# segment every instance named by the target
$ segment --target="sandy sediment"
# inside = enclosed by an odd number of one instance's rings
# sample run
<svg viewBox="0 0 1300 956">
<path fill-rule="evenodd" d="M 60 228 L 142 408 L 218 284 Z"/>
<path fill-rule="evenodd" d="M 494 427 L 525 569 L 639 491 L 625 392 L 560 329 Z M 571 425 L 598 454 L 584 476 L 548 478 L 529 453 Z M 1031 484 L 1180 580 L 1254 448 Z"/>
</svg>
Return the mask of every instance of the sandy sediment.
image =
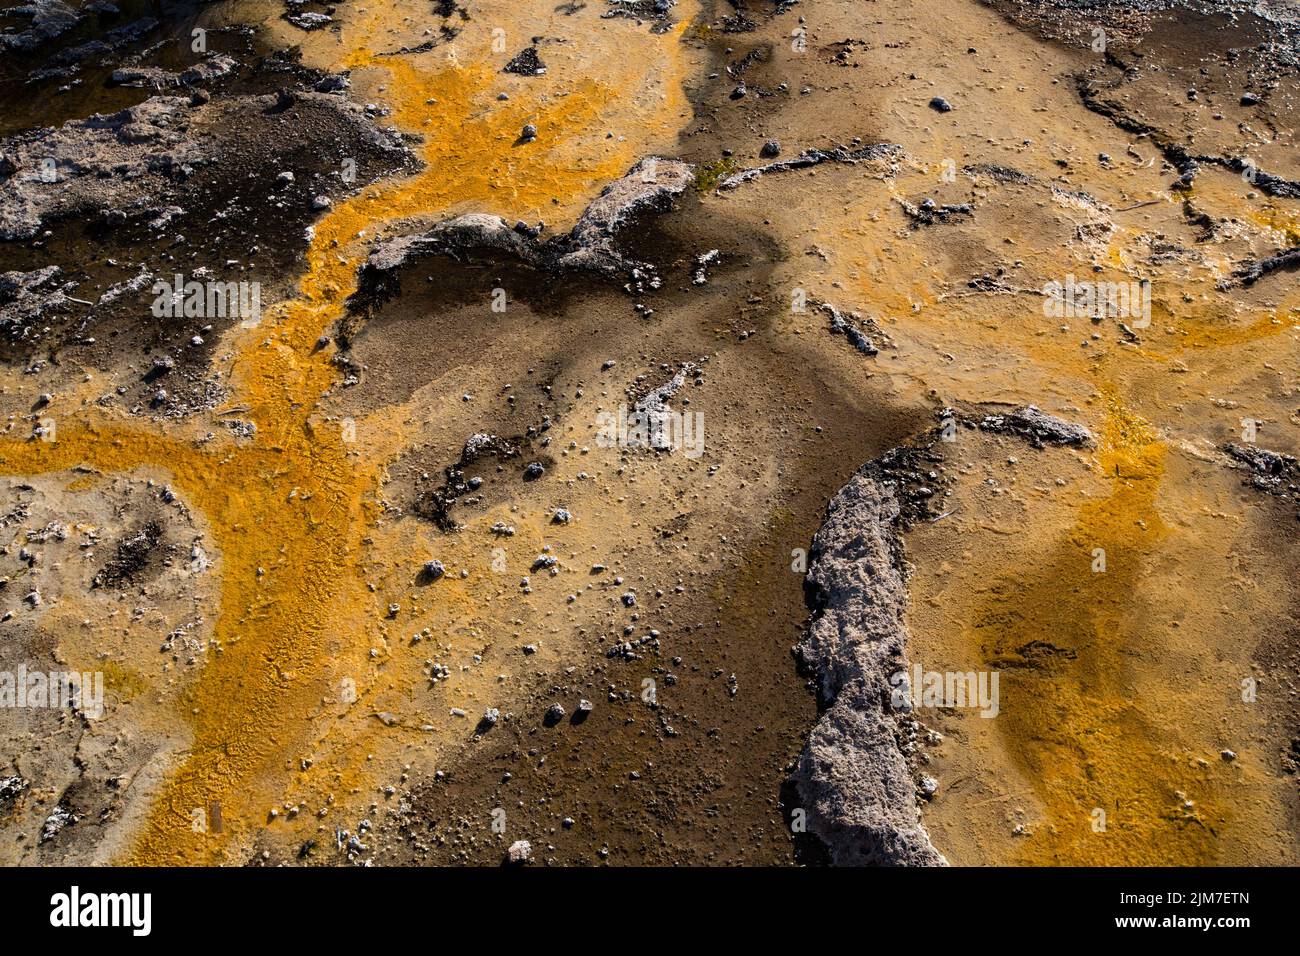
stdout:
<svg viewBox="0 0 1300 956">
<path fill-rule="evenodd" d="M 438 3 L 292 13 L 266 4 L 253 41 L 223 4 L 161 24 L 123 14 L 120 34 L 88 46 L 103 12 L 35 42 L 0 88 L 16 105 L 0 166 L 13 238 L 1 250 L 0 462 L 14 534 L 0 561 L 0 629 L 18 657 L 98 655 L 123 692 L 108 697 L 117 747 L 67 713 L 15 724 L 19 750 L 49 725 L 58 744 L 0 769 L 0 829 L 20 862 L 69 859 L 291 864 L 496 863 L 525 840 L 533 863 L 786 863 L 803 860 L 807 832 L 839 863 L 1106 863 L 1289 861 L 1295 854 L 1295 510 L 1297 331 L 1293 27 L 1239 4 L 866 4 Z M 880 683 L 903 664 L 1003 676 L 999 714 L 895 707 Z M 152 281 L 178 273 L 263 283 L 262 322 L 151 313 Z M 679 441 L 629 442 L 609 428 L 647 411 L 674 423 Z M 76 508 L 103 531 L 96 547 L 81 538 L 36 540 Z M 110 489 L 111 514 L 84 504 L 89 484 L 151 479 L 158 494 Z M 163 38 L 188 35 L 193 14 L 209 26 L 214 52 L 194 56 Z M 222 563 L 186 578 L 185 535 Z M 143 551 L 175 562 L 156 578 L 124 573 Z M 50 130 L 28 121 L 27 84 L 47 100 Z M 205 623 L 161 652 L 176 614 Z M 223 828 L 197 832 L 190 814 L 217 805 Z M 1115 306 L 1064 305 L 1063 283 Z M 40 152 L 56 152 L 57 184 L 42 181 Z M 815 678 L 810 689 L 789 658 L 792 641 Z M 816 537 L 807 595 L 801 555 Z"/>
</svg>

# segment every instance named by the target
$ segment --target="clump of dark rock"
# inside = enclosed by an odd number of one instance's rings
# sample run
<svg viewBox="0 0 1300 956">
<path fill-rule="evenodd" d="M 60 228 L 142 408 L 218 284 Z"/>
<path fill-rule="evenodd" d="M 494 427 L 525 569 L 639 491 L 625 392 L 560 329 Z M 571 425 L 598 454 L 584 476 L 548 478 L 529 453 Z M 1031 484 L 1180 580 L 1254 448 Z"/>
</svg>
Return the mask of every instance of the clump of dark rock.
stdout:
<svg viewBox="0 0 1300 956">
<path fill-rule="evenodd" d="M 610 9 L 601 14 L 602 18 L 610 18 L 619 17 L 640 20 L 662 21 L 666 19 L 677 0 L 607 0 Z"/>
<path fill-rule="evenodd" d="M 28 28 L 21 32 L 0 34 L 0 49 L 17 52 L 29 52 L 74 28 L 84 18 L 77 10 L 60 0 L 33 0 L 27 3 L 5 9 L 5 16 L 26 16 L 30 20 Z"/>
<path fill-rule="evenodd" d="M 832 334 L 843 334 L 857 350 L 865 355 L 872 356 L 878 354 L 878 349 L 873 340 L 859 325 L 862 320 L 858 313 L 851 313 L 847 317 L 833 306 L 827 303 L 823 303 L 822 308 L 830 317 L 829 327 Z"/>
<path fill-rule="evenodd" d="M 1246 467 L 1250 473 L 1247 483 L 1259 491 L 1300 501 L 1300 460 L 1292 456 L 1251 445 L 1230 443 L 1223 447 L 1229 456 Z"/>
<path fill-rule="evenodd" d="M 326 14 L 312 11 L 303 11 L 299 12 L 286 12 L 282 18 L 297 27 L 306 31 L 310 31 L 322 28 L 332 23 L 334 18 Z"/>
<path fill-rule="evenodd" d="M 981 429 L 986 431 L 1020 435 L 1026 438 L 1037 448 L 1045 444 L 1072 446 L 1092 445 L 1093 437 L 1090 431 L 1084 426 L 1068 422 L 1043 412 L 1033 405 L 1027 405 L 1007 413 L 986 416 L 978 424 Z"/>
<path fill-rule="evenodd" d="M 0 808 L 16 799 L 29 785 L 28 781 L 19 775 L 15 774 L 0 779 Z"/>
<path fill-rule="evenodd" d="M 1235 283 L 1249 287 L 1269 274 L 1280 271 L 1300 269 L 1300 246 L 1296 246 L 1273 255 L 1260 259 L 1243 262 L 1232 272 Z M 1220 283 L 1221 287 L 1233 285 L 1230 283 Z"/>
<path fill-rule="evenodd" d="M 544 75 L 547 71 L 547 67 L 540 59 L 535 46 L 529 46 L 512 58 L 503 69 L 503 72 L 524 76 L 537 76 Z"/>
<path fill-rule="evenodd" d="M 478 433 L 467 439 L 457 461 L 444 470 L 445 481 L 438 487 L 418 495 L 414 508 L 417 514 L 434 522 L 436 526 L 445 531 L 455 530 L 458 526 L 449 512 L 458 499 L 473 490 L 472 478 L 466 478 L 465 469 L 475 462 L 488 457 L 501 461 L 512 459 L 519 454 L 518 447 L 514 442 L 492 434 Z"/>
<path fill-rule="evenodd" d="M 348 76 L 343 74 L 332 74 L 324 77 L 315 84 L 315 91 L 323 93 L 342 93 L 350 87 L 350 80 Z"/>
<path fill-rule="evenodd" d="M 54 809 L 45 820 L 39 838 L 39 843 L 45 843 L 55 838 L 66 827 L 77 823 L 81 817 L 60 803 Z"/>
<path fill-rule="evenodd" d="M 937 223 L 945 223 L 956 217 L 972 217 L 974 211 L 973 206 L 967 203 L 938 205 L 932 198 L 926 198 L 916 204 L 900 199 L 899 201 L 913 228 L 933 225 Z"/>
<path fill-rule="evenodd" d="M 1013 168 L 994 164 L 975 164 L 962 167 L 962 171 L 972 177 L 986 177 L 1002 183 L 1028 184 L 1033 182 L 1033 178 L 1027 174 Z"/>
<path fill-rule="evenodd" d="M 532 267 L 554 272 L 581 270 L 610 276 L 637 269 L 614 245 L 620 232 L 637 214 L 664 209 L 693 183 L 693 167 L 678 160 L 649 156 L 633 166 L 622 178 L 609 185 L 592 201 L 568 235 L 540 239 L 540 228 L 515 229 L 497 215 L 467 214 L 440 223 L 422 235 L 396 237 L 375 246 L 359 274 L 357 291 L 348 301 L 349 315 L 363 319 L 395 294 L 398 288 L 397 272 L 421 254 L 433 253 L 456 256 L 471 250 L 492 250 L 505 253 Z"/>
<path fill-rule="evenodd" d="M 136 582 L 146 569 L 150 558 L 162 540 L 162 529 L 158 523 L 151 521 L 119 542 L 114 555 L 92 580 L 92 588 L 117 587 Z"/>
<path fill-rule="evenodd" d="M 1293 457 L 1258 447 L 1230 443 L 1224 448 L 1233 458 L 1245 464 L 1253 471 L 1260 475 L 1268 477 L 1276 477 L 1297 466 L 1297 460 Z"/>
</svg>

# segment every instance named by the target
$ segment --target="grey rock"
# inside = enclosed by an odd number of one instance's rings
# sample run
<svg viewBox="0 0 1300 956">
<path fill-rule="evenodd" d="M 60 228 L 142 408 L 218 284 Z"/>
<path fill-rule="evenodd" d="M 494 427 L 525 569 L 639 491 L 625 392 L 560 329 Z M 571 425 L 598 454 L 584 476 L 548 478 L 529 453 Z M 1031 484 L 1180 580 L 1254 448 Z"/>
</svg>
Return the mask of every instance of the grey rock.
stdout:
<svg viewBox="0 0 1300 956">
<path fill-rule="evenodd" d="M 58 266 L 51 265 L 29 272 L 15 271 L 0 273 L 0 329 L 11 339 L 19 338 L 24 330 L 44 320 L 47 315 L 65 307 L 70 302 L 64 292 L 69 286 L 61 280 L 62 272 Z"/>
<path fill-rule="evenodd" d="M 825 162 L 835 162 L 853 164 L 863 161 L 898 158 L 902 153 L 901 147 L 895 144 L 879 143 L 852 150 L 840 146 L 829 150 L 813 149 L 805 150 L 796 158 L 781 160 L 737 173 L 720 181 L 718 185 L 718 190 L 730 190 L 768 174 L 816 166 Z"/>
<path fill-rule="evenodd" d="M 64 828 L 78 822 L 78 816 L 60 803 L 53 810 L 44 822 L 39 839 L 39 843 L 45 843 L 57 836 Z"/>
<path fill-rule="evenodd" d="M 889 676 L 907 669 L 907 594 L 904 576 L 902 544 L 896 528 L 900 510 L 893 488 L 877 480 L 870 465 L 859 471 L 829 503 L 827 520 L 814 539 L 806 586 L 815 616 L 797 650 L 814 675 L 824 710 L 807 741 L 793 776 L 810 831 L 824 843 L 836 865 L 946 865 L 946 860 L 932 846 L 920 816 L 912 767 L 899 744 L 910 718 L 891 709 Z"/>
<path fill-rule="evenodd" d="M 156 96 L 112 114 L 97 114 L 59 126 L 20 133 L 0 141 L 0 151 L 16 171 L 7 177 L 0 193 L 0 241 L 35 238 L 46 220 L 92 215 L 109 210 L 130 210 L 154 201 L 164 187 L 234 148 L 242 129 L 239 117 L 251 111 L 261 112 L 274 101 L 274 97 L 235 97 L 196 105 L 190 96 Z M 358 135 L 380 148 L 406 151 L 404 146 L 374 125 L 361 108 L 341 97 L 305 92 L 300 98 L 329 109 L 355 128 Z M 208 69 L 218 69 L 226 61 L 214 57 L 205 62 Z M 277 146 L 268 146 L 268 157 Z"/>
<path fill-rule="evenodd" d="M 154 67 L 127 67 L 113 70 L 108 79 L 108 84 L 114 86 L 161 89 L 180 85 L 181 81 L 179 75 L 174 72 Z"/>
<path fill-rule="evenodd" d="M 35 0 L 31 2 L 6 9 L 5 14 L 13 17 L 24 16 L 30 18 L 29 28 L 21 32 L 0 34 L 0 48 L 17 52 L 29 52 L 70 30 L 81 21 L 82 16 L 77 10 L 58 0 Z"/>
<path fill-rule="evenodd" d="M 338 74 L 332 74 L 326 76 L 316 83 L 314 88 L 317 92 L 326 93 L 331 93 L 342 92 L 350 88 L 350 80 L 346 75 Z"/>
<path fill-rule="evenodd" d="M 228 75 L 238 67 L 238 62 L 227 55 L 221 54 L 214 54 L 188 68 L 179 75 L 179 82 L 185 85 L 191 85 L 212 81 Z"/>
<path fill-rule="evenodd" d="M 1029 439 L 1035 445 L 1047 444 L 1073 446 L 1091 445 L 1094 440 L 1090 431 L 1084 426 L 1069 422 L 1043 412 L 1032 404 L 1015 409 L 1010 413 L 987 416 L 978 424 L 981 429 L 987 431 L 1016 434 Z"/>
<path fill-rule="evenodd" d="M 333 18 L 325 14 L 308 11 L 306 12 L 290 13 L 283 16 L 286 20 L 295 26 L 306 31 L 310 31 L 322 28 L 333 22 Z"/>
<path fill-rule="evenodd" d="M 856 323 L 858 316 L 854 313 L 847 317 L 832 305 L 823 302 L 822 309 L 830 316 L 830 333 L 844 335 L 858 351 L 868 356 L 876 356 L 879 350 L 872 340 Z"/>
<path fill-rule="evenodd" d="M 694 181 L 693 167 L 678 160 L 659 157 L 649 157 L 638 162 L 621 178 L 604 189 L 586 209 L 572 230 L 568 241 L 569 249 L 559 260 L 561 268 L 580 268 L 607 273 L 615 272 L 627 264 L 613 246 L 614 237 L 631 216 L 647 211 L 665 209 L 674 197 L 684 192 Z"/>
</svg>

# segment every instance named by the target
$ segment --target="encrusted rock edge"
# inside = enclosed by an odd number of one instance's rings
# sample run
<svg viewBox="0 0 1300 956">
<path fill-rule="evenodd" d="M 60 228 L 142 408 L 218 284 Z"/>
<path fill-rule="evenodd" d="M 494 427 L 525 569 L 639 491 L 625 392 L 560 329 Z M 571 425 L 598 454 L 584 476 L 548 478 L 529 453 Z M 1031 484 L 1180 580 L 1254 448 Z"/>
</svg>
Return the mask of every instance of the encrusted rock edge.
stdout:
<svg viewBox="0 0 1300 956">
<path fill-rule="evenodd" d="M 889 675 L 907 670 L 907 592 L 899 527 L 900 505 L 893 487 L 882 481 L 874 462 L 863 467 L 831 500 L 826 521 L 814 538 L 805 588 L 814 616 L 796 652 L 815 676 L 823 712 L 810 733 L 793 777 L 810 832 L 822 840 L 834 865 L 942 866 L 948 862 L 932 845 L 921 820 L 913 769 L 902 743 L 916 728 L 909 715 L 891 709 Z"/>
<path fill-rule="evenodd" d="M 957 425 L 1021 438 L 1037 449 L 1045 445 L 1087 447 L 1096 443 L 1090 430 L 1027 405 L 997 414 L 948 407 L 937 412 L 939 428 L 864 465 L 829 502 L 826 521 L 814 537 L 804 591 L 813 617 L 795 654 L 815 679 L 821 710 L 792 776 L 808 830 L 821 841 L 834 865 L 947 866 L 947 860 L 933 846 L 921 820 L 917 774 L 912 755 L 923 729 L 907 708 L 892 706 L 891 675 L 908 672 L 908 597 L 902 531 L 914 521 L 927 518 L 932 502 L 929 491 L 908 486 L 916 479 L 918 459 L 932 454 L 946 428 Z"/>
</svg>

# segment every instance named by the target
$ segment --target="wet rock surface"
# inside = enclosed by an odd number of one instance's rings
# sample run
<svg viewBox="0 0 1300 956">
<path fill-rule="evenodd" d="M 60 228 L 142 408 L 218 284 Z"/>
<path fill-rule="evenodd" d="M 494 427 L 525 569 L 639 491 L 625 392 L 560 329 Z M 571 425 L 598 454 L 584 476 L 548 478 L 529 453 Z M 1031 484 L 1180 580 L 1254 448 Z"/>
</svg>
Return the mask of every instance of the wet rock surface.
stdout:
<svg viewBox="0 0 1300 956">
<path fill-rule="evenodd" d="M 142 205 L 156 205 L 162 196 L 173 196 L 183 206 L 186 189 L 173 188 L 232 150 L 231 135 L 238 135 L 233 117 L 270 113 L 279 102 L 273 97 L 213 104 L 196 104 L 188 97 L 158 96 L 110 116 L 98 116 L 54 130 L 7 139 L 0 146 L 14 167 L 0 202 L 0 240 L 21 240 L 35 237 L 43 225 L 73 216 L 101 216 L 113 209 L 128 217 Z M 294 101 L 300 109 L 338 114 L 334 126 L 353 125 L 357 138 L 376 148 L 400 150 L 402 146 L 376 129 L 361 108 L 334 97 L 309 92 Z"/>
</svg>

